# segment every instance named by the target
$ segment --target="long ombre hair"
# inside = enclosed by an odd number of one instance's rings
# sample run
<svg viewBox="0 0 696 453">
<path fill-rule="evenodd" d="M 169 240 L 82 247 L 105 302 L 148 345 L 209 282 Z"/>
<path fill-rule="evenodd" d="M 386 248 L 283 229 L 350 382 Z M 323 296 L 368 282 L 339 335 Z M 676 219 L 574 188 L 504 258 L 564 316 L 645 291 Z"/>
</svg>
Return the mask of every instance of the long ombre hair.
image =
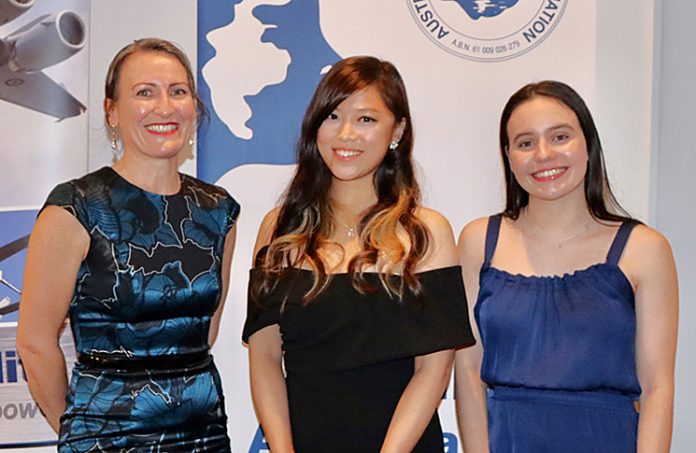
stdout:
<svg viewBox="0 0 696 453">
<path fill-rule="evenodd" d="M 513 174 L 507 152 L 510 145 L 507 128 L 512 113 L 523 103 L 538 97 L 545 97 L 559 102 L 574 112 L 581 127 L 587 145 L 588 161 L 584 184 L 584 192 L 589 211 L 595 219 L 609 221 L 635 221 L 621 206 L 616 199 L 610 187 L 598 132 L 591 114 L 586 104 L 576 91 L 566 84 L 558 81 L 548 80 L 525 85 L 511 96 L 504 108 L 501 116 L 499 133 L 500 151 L 503 162 L 506 187 L 506 204 L 503 215 L 514 220 L 518 218 L 521 210 L 528 205 L 529 195 L 520 185 Z"/>
<path fill-rule="evenodd" d="M 279 277 L 292 268 L 310 267 L 314 277 L 313 285 L 304 296 L 303 303 L 308 304 L 326 287 L 331 278 L 319 254 L 319 250 L 336 244 L 329 239 L 335 227 L 330 196 L 332 174 L 320 155 L 317 143 L 317 133 L 324 120 L 350 95 L 369 86 L 376 88 L 385 104 L 394 116 L 395 124 L 406 123 L 398 147 L 388 151 L 374 175 L 373 182 L 378 201 L 362 216 L 358 226 L 360 250 L 349 262 L 348 271 L 353 285 L 361 294 L 377 290 L 365 280 L 363 270 L 374 266 L 382 285 L 391 296 L 401 298 L 406 287 L 418 297 L 421 293 L 421 286 L 414 270 L 425 255 L 429 242 L 429 232 L 425 224 L 416 217 L 415 211 L 420 201 L 420 189 L 415 178 L 412 158 L 413 132 L 405 87 L 401 76 L 391 63 L 367 56 L 356 56 L 339 61 L 321 80 L 307 109 L 302 123 L 301 136 L 297 145 L 298 161 L 296 172 L 283 197 L 274 231 L 269 245 L 260 249 L 254 263 L 263 275 L 252 285 L 251 292 L 252 298 L 262 298 L 272 290 Z M 404 244 L 397 235 L 397 231 L 408 236 L 408 244 Z"/>
</svg>

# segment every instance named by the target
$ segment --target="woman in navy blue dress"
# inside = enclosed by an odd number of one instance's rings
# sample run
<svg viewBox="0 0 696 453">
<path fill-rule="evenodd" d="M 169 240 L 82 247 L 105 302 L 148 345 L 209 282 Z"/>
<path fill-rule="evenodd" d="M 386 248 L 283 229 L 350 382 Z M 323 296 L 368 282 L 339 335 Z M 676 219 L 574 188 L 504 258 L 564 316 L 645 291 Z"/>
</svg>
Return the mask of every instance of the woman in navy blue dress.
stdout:
<svg viewBox="0 0 696 453">
<path fill-rule="evenodd" d="M 456 354 L 457 403 L 459 426 L 466 451 L 503 453 L 580 452 L 628 453 L 633 452 L 667 452 L 670 446 L 677 319 L 677 278 L 671 250 L 664 236 L 628 216 L 613 197 L 608 184 L 599 138 L 589 110 L 576 92 L 562 82 L 546 81 L 523 87 L 509 99 L 501 117 L 500 144 L 506 180 L 506 205 L 503 213 L 471 222 L 460 234 L 459 249 L 467 293 L 477 324 L 475 335 L 482 341 Z"/>
<path fill-rule="evenodd" d="M 122 143 L 123 156 L 113 165 L 57 186 L 50 194 L 36 222 L 29 245 L 17 341 L 32 394 L 53 429 L 59 433 L 59 452 L 110 451 L 230 451 L 220 378 L 208 350 L 216 336 L 226 293 L 239 204 L 223 189 L 177 172 L 179 153 L 192 144 L 200 108 L 188 59 L 180 49 L 165 40 L 143 39 L 126 46 L 114 58 L 107 74 L 105 112 L 114 150 Z M 65 317 L 69 316 L 78 357 L 69 385 L 58 339 Z"/>
</svg>

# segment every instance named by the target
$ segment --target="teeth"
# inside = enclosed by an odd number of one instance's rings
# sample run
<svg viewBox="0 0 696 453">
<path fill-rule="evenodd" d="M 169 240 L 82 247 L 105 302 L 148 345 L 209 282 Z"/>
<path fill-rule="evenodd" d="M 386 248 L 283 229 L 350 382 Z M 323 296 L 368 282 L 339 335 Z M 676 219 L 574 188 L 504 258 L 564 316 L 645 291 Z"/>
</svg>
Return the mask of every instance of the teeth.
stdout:
<svg viewBox="0 0 696 453">
<path fill-rule="evenodd" d="M 545 177 L 550 177 L 561 173 L 565 170 L 561 168 L 553 168 L 555 169 L 551 169 L 538 172 L 533 174 L 533 176 L 538 177 L 544 178 Z"/>
<path fill-rule="evenodd" d="M 360 151 L 349 150 L 337 149 L 336 152 L 339 156 L 344 157 L 349 157 L 356 156 L 360 154 Z"/>
<path fill-rule="evenodd" d="M 152 125 L 147 125 L 146 128 L 147 130 L 161 133 L 171 131 L 177 129 L 178 126 L 175 124 L 154 124 Z"/>
</svg>

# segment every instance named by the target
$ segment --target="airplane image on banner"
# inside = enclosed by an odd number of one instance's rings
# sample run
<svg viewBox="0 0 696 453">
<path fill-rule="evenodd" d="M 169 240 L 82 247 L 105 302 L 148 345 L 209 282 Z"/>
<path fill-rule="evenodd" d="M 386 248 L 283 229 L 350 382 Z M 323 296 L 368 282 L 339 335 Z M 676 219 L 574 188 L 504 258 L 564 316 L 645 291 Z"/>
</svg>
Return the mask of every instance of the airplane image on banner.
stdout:
<svg viewBox="0 0 696 453">
<path fill-rule="evenodd" d="M 27 235 L 0 247 L 0 262 L 14 255 L 27 248 L 29 240 L 29 235 Z M 0 302 L 0 319 L 4 316 L 18 310 L 19 308 L 19 301 L 12 303 L 9 297 L 4 297 Z M 4 278 L 2 270 L 0 268 L 0 284 L 5 285 L 6 286 L 19 295 L 21 295 L 21 290 Z"/>
<path fill-rule="evenodd" d="M 81 17 L 72 11 L 62 11 L 56 13 L 43 15 L 28 23 L 5 37 L 0 37 L 0 99 L 23 107 L 50 115 L 60 120 L 79 115 L 86 111 L 86 107 L 74 97 L 61 85 L 42 72 L 43 69 L 63 61 L 81 50 L 86 45 L 86 27 Z M 25 13 L 34 5 L 35 0 L 0 0 L 0 27 Z"/>
</svg>

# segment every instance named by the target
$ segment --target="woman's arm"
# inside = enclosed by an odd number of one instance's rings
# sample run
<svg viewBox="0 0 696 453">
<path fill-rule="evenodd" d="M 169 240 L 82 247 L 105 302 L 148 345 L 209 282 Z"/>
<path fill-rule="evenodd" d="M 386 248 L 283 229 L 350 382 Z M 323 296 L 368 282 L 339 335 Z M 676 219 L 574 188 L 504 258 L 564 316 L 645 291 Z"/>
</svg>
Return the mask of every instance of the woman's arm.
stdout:
<svg viewBox="0 0 696 453">
<path fill-rule="evenodd" d="M 218 335 L 220 322 L 227 295 L 229 288 L 231 265 L 236 239 L 236 225 L 233 225 L 229 232 L 226 235 L 222 260 L 221 273 L 222 284 L 219 305 L 211 320 L 208 343 L 212 347 Z"/>
<path fill-rule="evenodd" d="M 637 326 L 636 335 L 636 350 L 637 372 L 642 391 L 640 399 L 640 412 L 638 434 L 638 453 L 669 452 L 671 442 L 674 392 L 674 374 L 678 319 L 678 289 L 676 269 L 670 246 L 665 238 L 655 231 L 643 226 L 637 226 L 632 234 L 620 263 L 635 286 L 635 301 Z"/>
<path fill-rule="evenodd" d="M 443 350 L 415 358 L 414 373 L 399 401 L 390 423 L 381 452 L 398 452 L 411 451 L 417 443 L 438 407 L 450 380 L 454 350 Z M 457 264 L 456 247 L 451 227 L 446 219 L 437 212 L 421 207 L 416 214 L 426 224 L 430 232 L 431 239 L 428 253 L 419 266 L 419 270 L 443 268 Z"/>
<path fill-rule="evenodd" d="M 59 431 L 59 419 L 65 409 L 65 396 L 68 388 L 64 355 L 59 345 L 59 339 L 74 290 L 77 275 L 80 265 L 87 253 L 89 245 L 89 235 L 71 214 L 59 207 L 49 206 L 38 217 L 29 242 L 19 314 L 17 346 L 27 377 L 30 392 L 54 431 Z"/>
<path fill-rule="evenodd" d="M 411 451 L 417 443 L 438 407 L 449 382 L 450 378 L 454 353 L 453 350 L 443 350 L 423 356 L 416 357 L 414 373 L 400 399 L 392 419 L 380 453 Z"/>
<path fill-rule="evenodd" d="M 462 231 L 459 238 L 458 250 L 468 302 L 472 331 L 476 340 L 475 346 L 458 350 L 455 359 L 455 393 L 458 425 L 464 452 L 469 453 L 489 452 L 489 445 L 487 419 L 486 386 L 481 380 L 480 373 L 483 355 L 483 348 L 480 338 L 478 327 L 474 321 L 474 308 L 477 300 L 479 287 L 479 274 L 484 258 L 485 233 L 487 228 L 487 219 L 479 219 L 467 225 Z"/>
<path fill-rule="evenodd" d="M 252 397 L 257 416 L 262 427 L 271 451 L 275 453 L 294 452 L 290 424 L 286 385 L 282 365 L 282 343 L 278 323 L 258 331 L 249 338 L 249 360 L 251 389 Z"/>
<path fill-rule="evenodd" d="M 249 339 L 249 365 L 252 397 L 257 416 L 264 431 L 265 437 L 272 452 L 279 453 L 294 452 L 290 423 L 286 384 L 282 365 L 283 361 L 282 342 L 279 325 L 273 324 L 252 334 Z M 277 221 L 278 209 L 274 209 L 265 216 L 259 229 L 252 260 L 254 261 L 259 250 L 269 244 Z"/>
</svg>

